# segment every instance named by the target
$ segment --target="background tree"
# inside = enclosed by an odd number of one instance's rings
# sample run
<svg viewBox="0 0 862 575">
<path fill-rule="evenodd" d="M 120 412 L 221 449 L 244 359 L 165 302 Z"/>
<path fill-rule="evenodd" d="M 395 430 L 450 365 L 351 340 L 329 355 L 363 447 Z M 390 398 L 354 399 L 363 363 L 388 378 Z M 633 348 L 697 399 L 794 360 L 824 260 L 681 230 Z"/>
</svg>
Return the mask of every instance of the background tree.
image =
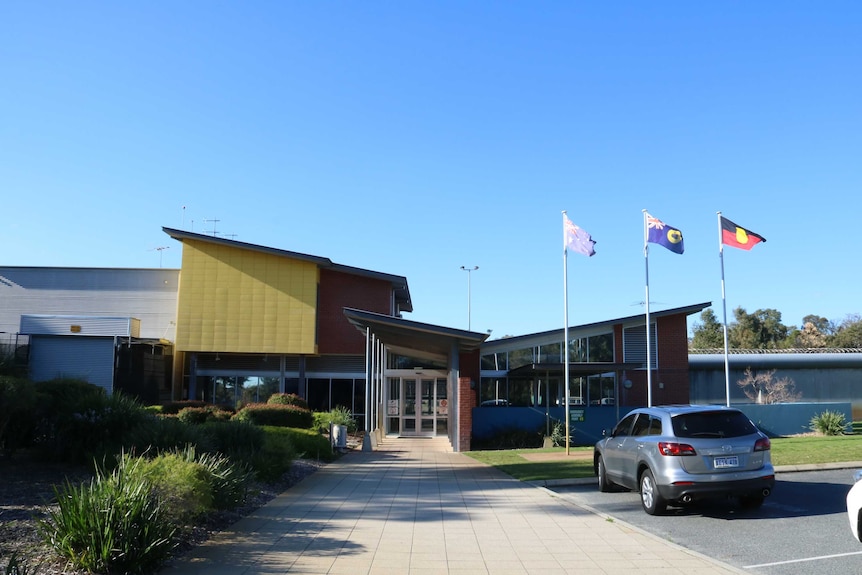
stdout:
<svg viewBox="0 0 862 575">
<path fill-rule="evenodd" d="M 729 346 L 738 349 L 778 349 L 787 347 L 788 328 L 781 321 L 781 313 L 774 309 L 760 309 L 749 315 L 743 308 L 739 307 L 733 311 L 737 322 L 729 328 Z"/>
<path fill-rule="evenodd" d="M 802 393 L 795 390 L 795 382 L 787 377 L 775 379 L 776 369 L 758 373 L 752 371 L 750 367 L 745 370 L 743 378 L 737 381 L 738 385 L 749 399 L 759 404 L 785 403 L 798 401 L 802 397 Z"/>
<path fill-rule="evenodd" d="M 827 347 L 827 334 L 823 333 L 813 322 L 806 322 L 801 330 L 794 330 L 790 338 L 792 341 L 791 346 L 797 348 L 809 349 L 816 348 L 823 348 Z"/>
<path fill-rule="evenodd" d="M 857 314 L 847 315 L 844 321 L 840 324 L 834 335 L 828 341 L 829 347 L 842 348 L 862 348 L 862 316 Z"/>
<path fill-rule="evenodd" d="M 695 324 L 692 331 L 693 335 L 690 345 L 691 349 L 716 349 L 724 347 L 723 325 L 718 320 L 711 308 L 707 308 L 700 314 L 701 323 Z"/>
<path fill-rule="evenodd" d="M 811 314 L 802 318 L 803 329 L 806 324 L 812 324 L 817 331 L 827 336 L 833 335 L 837 328 L 834 322 L 824 317 Z"/>
</svg>

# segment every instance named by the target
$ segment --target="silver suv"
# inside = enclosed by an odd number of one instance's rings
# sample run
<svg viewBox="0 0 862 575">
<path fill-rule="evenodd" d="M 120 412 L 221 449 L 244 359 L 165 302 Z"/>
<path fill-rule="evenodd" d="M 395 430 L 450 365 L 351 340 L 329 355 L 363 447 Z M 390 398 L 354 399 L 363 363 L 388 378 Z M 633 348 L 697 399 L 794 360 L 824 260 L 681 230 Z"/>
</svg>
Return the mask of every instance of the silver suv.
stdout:
<svg viewBox="0 0 862 575">
<path fill-rule="evenodd" d="M 616 485 L 640 492 L 642 505 L 647 514 L 662 514 L 668 505 L 682 505 L 701 499 L 734 495 L 744 507 L 758 507 L 771 492 L 775 481 L 770 455 L 770 440 L 740 410 L 718 406 L 693 406 L 666 406 L 635 409 L 624 417 L 608 436 L 596 443 L 594 450 L 594 466 L 600 492 L 608 492 Z"/>
</svg>

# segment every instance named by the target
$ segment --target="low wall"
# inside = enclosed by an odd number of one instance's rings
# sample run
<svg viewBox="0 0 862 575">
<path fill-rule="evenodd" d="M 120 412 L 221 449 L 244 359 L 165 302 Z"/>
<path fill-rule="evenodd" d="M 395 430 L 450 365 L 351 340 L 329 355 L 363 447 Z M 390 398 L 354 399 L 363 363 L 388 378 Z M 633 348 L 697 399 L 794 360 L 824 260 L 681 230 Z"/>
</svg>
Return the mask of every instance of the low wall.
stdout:
<svg viewBox="0 0 862 575">
<path fill-rule="evenodd" d="M 518 429 L 532 431 L 545 436 L 553 426 L 553 421 L 564 421 L 565 409 L 561 407 L 543 408 L 517 407 L 505 406 L 507 407 L 477 407 L 472 410 L 473 428 L 473 437 L 477 439 L 487 439 L 507 430 Z M 576 417 L 583 414 L 583 421 L 572 421 L 570 428 L 572 446 L 589 446 L 601 439 L 603 430 L 611 430 L 619 419 L 634 407 L 596 406 L 579 406 L 570 408 L 570 416 Z"/>
<path fill-rule="evenodd" d="M 765 433 L 773 437 L 786 436 L 810 432 L 810 419 L 828 410 L 845 414 L 849 433 L 852 420 L 852 408 L 849 402 L 829 403 L 795 403 L 762 405 L 756 404 L 733 404 L 732 406 L 742 411 Z M 487 439 L 505 431 L 515 429 L 532 431 L 545 436 L 553 426 L 554 421 L 564 421 L 564 409 L 560 407 L 545 409 L 507 406 L 503 407 L 478 407 L 472 409 L 472 437 L 478 439 Z M 595 406 L 580 406 L 570 408 L 570 416 L 584 416 L 582 421 L 573 420 L 569 428 L 573 446 L 589 446 L 601 439 L 604 430 L 610 431 L 621 418 L 635 407 Z"/>
<path fill-rule="evenodd" d="M 767 404 L 733 404 L 732 406 L 742 411 L 765 433 L 773 437 L 796 435 L 811 432 L 810 425 L 811 419 L 826 411 L 844 413 L 847 424 L 847 431 L 851 432 L 852 414 L 852 406 L 850 402 L 816 403 L 799 403 Z"/>
</svg>

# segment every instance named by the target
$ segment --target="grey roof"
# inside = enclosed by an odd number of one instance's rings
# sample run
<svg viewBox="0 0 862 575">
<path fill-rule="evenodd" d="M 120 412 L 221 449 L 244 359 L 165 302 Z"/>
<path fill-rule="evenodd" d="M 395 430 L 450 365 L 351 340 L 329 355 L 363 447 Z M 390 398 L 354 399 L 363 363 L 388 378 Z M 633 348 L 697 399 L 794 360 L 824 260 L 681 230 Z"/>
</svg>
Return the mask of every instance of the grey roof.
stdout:
<svg viewBox="0 0 862 575">
<path fill-rule="evenodd" d="M 804 368 L 812 369 L 819 368 L 844 368 L 857 369 L 862 368 L 862 352 L 850 353 L 851 352 L 835 353 L 826 351 L 818 353 L 728 353 L 728 365 L 733 368 L 742 369 L 749 367 L 753 369 Z M 690 370 L 724 370 L 724 353 L 707 354 L 689 352 L 688 358 Z"/>
<path fill-rule="evenodd" d="M 311 255 L 223 238 L 206 234 L 202 234 L 164 227 L 163 231 L 175 240 L 182 241 L 188 239 L 221 245 L 284 257 L 313 263 L 319 267 L 338 272 L 386 281 L 391 283 L 400 309 L 406 312 L 412 312 L 413 308 L 406 277 L 389 274 L 335 263 L 325 257 Z"/>
<path fill-rule="evenodd" d="M 556 329 L 518 336 L 500 338 L 485 343 L 482 347 L 484 352 L 492 352 L 513 349 L 518 347 L 531 345 L 533 341 L 554 339 L 562 341 L 564 328 L 560 327 Z M 580 337 L 579 333 L 591 334 L 603 328 L 612 327 L 619 324 L 626 325 L 643 325 L 645 321 L 645 314 L 640 314 L 575 326 L 569 326 L 569 338 Z M 691 315 L 699 312 L 711 306 L 711 301 L 692 305 L 658 311 L 649 313 L 651 320 L 660 317 L 679 315 Z"/>
<path fill-rule="evenodd" d="M 383 314 L 350 308 L 344 308 L 344 313 L 348 320 L 359 330 L 364 333 L 367 327 L 385 345 L 393 351 L 407 355 L 416 355 L 416 351 L 431 353 L 439 357 L 447 357 L 454 344 L 460 352 L 477 350 L 489 334 L 456 329 L 423 323 Z"/>
</svg>

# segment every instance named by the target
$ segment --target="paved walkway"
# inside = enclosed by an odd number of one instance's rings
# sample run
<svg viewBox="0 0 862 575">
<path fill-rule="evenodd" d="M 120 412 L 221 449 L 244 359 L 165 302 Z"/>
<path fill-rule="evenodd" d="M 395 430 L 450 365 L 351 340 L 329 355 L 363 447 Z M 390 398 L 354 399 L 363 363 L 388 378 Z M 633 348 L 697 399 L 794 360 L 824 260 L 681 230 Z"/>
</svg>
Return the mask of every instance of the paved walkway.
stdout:
<svg viewBox="0 0 862 575">
<path fill-rule="evenodd" d="M 555 496 L 546 489 L 519 482 L 497 470 L 450 450 L 437 439 L 387 439 L 373 452 L 354 451 L 321 470 L 164 569 L 166 575 L 370 574 L 374 575 L 491 574 L 599 574 L 728 575 L 742 571 L 687 550 L 619 522 L 608 520 Z"/>
</svg>

